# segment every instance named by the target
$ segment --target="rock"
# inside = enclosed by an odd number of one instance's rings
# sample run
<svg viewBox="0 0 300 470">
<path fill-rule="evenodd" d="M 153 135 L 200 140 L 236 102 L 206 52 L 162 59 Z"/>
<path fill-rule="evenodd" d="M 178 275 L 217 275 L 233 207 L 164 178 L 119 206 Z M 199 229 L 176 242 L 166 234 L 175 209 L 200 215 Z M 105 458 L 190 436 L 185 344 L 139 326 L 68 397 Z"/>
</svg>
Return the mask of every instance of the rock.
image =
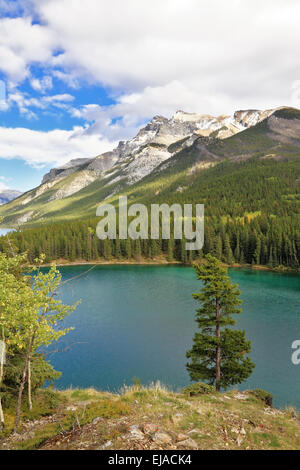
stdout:
<svg viewBox="0 0 300 470">
<path fill-rule="evenodd" d="M 158 429 L 158 426 L 156 424 L 152 423 L 147 423 L 143 425 L 143 430 L 145 434 L 151 434 L 155 433 Z"/>
<path fill-rule="evenodd" d="M 235 398 L 239 400 L 246 400 L 248 397 L 248 395 L 243 393 L 238 393 L 234 395 L 234 399 Z"/>
<path fill-rule="evenodd" d="M 112 441 L 110 441 L 112 440 L 108 441 L 100 447 L 101 451 L 103 449 L 107 449 L 106 448 L 111 446 L 112 445 Z"/>
<path fill-rule="evenodd" d="M 276 415 L 276 411 L 269 407 L 268 408 L 264 408 L 264 413 L 270 415 Z"/>
<path fill-rule="evenodd" d="M 193 429 L 189 431 L 188 430 L 188 434 L 198 433 L 198 430 L 194 429 Z"/>
<path fill-rule="evenodd" d="M 137 440 L 144 440 L 145 437 L 143 433 L 140 429 L 138 425 L 133 425 L 129 427 L 130 438 Z"/>
<path fill-rule="evenodd" d="M 103 418 L 99 417 L 95 418 L 92 422 L 93 425 L 99 424 L 98 423 L 103 421 Z"/>
<path fill-rule="evenodd" d="M 176 442 L 179 442 L 184 441 L 190 437 L 184 434 L 180 433 L 179 433 L 176 438 Z"/>
<path fill-rule="evenodd" d="M 198 445 L 197 444 L 193 439 L 189 438 L 186 439 L 182 441 L 178 442 L 177 441 L 177 446 L 184 447 L 182 448 L 189 449 L 198 449 Z"/>
<path fill-rule="evenodd" d="M 171 436 L 166 433 L 162 432 L 155 432 L 157 433 L 153 434 L 152 439 L 155 443 L 160 444 L 169 444 L 173 441 L 172 440 Z"/>
</svg>

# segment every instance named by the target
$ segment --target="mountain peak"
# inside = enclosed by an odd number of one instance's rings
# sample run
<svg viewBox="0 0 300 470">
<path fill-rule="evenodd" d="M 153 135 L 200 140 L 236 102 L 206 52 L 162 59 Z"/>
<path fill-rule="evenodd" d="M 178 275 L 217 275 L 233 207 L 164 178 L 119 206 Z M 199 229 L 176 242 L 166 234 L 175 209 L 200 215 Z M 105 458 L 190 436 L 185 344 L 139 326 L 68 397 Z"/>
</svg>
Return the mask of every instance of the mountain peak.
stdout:
<svg viewBox="0 0 300 470">
<path fill-rule="evenodd" d="M 225 158 L 236 159 L 250 157 L 261 149 L 260 141 L 255 139 L 255 130 L 247 130 L 264 120 L 266 125 L 259 128 L 259 132 L 264 131 L 268 137 L 266 141 L 268 156 L 274 154 L 276 158 L 281 159 L 278 143 L 289 146 L 292 144 L 295 148 L 300 148 L 300 110 L 287 107 L 266 110 L 250 109 L 239 109 L 231 115 L 220 115 L 216 117 L 208 114 L 192 113 L 179 110 L 169 119 L 158 114 L 140 130 L 134 138 L 126 141 L 121 141 L 115 149 L 90 159 L 74 159 L 61 167 L 51 170 L 44 178 L 42 184 L 19 198 L 17 202 L 7 205 L 1 212 L 9 215 L 13 214 L 13 220 L 19 224 L 36 221 L 42 217 L 47 217 L 47 211 L 52 214 L 53 204 L 56 200 L 68 198 L 76 193 L 76 197 L 72 202 L 76 205 L 77 197 L 85 202 L 88 192 L 79 192 L 91 184 L 91 194 L 99 193 L 99 201 L 109 198 L 151 174 L 155 177 L 161 172 L 173 167 L 179 159 L 182 165 L 190 165 L 193 158 L 193 164 L 187 171 L 193 171 L 197 168 L 206 168 Z M 72 207 L 71 198 L 64 207 Z M 185 163 L 185 154 L 190 156 Z M 235 140 L 235 134 L 240 134 Z M 234 140 L 227 140 L 231 136 Z"/>
</svg>

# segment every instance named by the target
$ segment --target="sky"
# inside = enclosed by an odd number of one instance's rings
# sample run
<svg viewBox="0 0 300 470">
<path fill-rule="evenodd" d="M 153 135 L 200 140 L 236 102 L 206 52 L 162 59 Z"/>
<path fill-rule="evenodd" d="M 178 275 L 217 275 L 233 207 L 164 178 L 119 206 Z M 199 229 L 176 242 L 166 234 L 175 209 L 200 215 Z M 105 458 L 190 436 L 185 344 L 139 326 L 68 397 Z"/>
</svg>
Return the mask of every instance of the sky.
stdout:
<svg viewBox="0 0 300 470">
<path fill-rule="evenodd" d="M 108 0 L 0 0 L 0 190 L 8 188 L 24 191 L 40 184 L 42 177 L 50 168 L 61 165 L 73 158 L 95 156 L 115 147 L 119 140 L 131 139 L 142 125 L 158 114 L 170 117 L 178 110 L 216 115 L 230 114 L 239 109 L 266 109 L 284 105 L 300 107 L 300 30 L 299 26 L 300 4 L 298 0 L 186 0 Z"/>
</svg>

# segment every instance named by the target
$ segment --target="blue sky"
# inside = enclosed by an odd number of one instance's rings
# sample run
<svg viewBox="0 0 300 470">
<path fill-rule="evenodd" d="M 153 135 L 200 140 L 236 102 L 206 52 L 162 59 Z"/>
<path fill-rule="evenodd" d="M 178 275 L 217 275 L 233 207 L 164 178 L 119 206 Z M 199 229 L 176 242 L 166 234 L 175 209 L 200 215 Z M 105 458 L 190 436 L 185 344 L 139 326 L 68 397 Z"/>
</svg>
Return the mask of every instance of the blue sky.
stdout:
<svg viewBox="0 0 300 470">
<path fill-rule="evenodd" d="M 114 147 L 119 141 L 133 137 L 141 126 L 158 113 L 169 117 L 178 109 L 206 114 L 230 114 L 238 109 L 258 108 L 263 109 L 284 105 L 298 106 L 300 101 L 300 77 L 298 48 L 300 36 L 298 24 L 300 6 L 298 0 L 230 0 L 226 2 L 219 0 L 153 0 L 147 3 L 136 0 L 37 0 L 0 0 L 0 79 L 5 86 L 7 95 L 0 97 L 0 189 L 6 187 L 25 191 L 39 184 L 43 176 L 51 167 L 61 165 L 73 158 L 95 156 Z"/>
</svg>

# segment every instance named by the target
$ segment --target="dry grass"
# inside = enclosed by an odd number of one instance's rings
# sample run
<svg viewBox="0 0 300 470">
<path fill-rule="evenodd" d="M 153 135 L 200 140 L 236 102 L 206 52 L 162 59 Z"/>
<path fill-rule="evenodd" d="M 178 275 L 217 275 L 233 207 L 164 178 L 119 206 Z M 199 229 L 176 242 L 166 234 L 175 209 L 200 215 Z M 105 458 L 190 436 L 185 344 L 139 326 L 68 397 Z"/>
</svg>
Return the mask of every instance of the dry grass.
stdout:
<svg viewBox="0 0 300 470">
<path fill-rule="evenodd" d="M 138 384 L 128 387 L 124 386 L 118 395 L 91 389 L 71 389 L 57 393 L 60 403 L 55 413 L 51 416 L 23 424 L 21 435 L 4 438 L 0 444 L 0 448 L 31 449 L 100 449 L 104 448 L 117 449 L 178 449 L 178 440 L 184 437 L 191 440 L 198 449 L 300 449 L 300 425 L 299 416 L 295 409 L 277 410 L 266 406 L 264 402 L 250 393 L 234 391 L 204 395 L 189 398 L 183 394 L 173 392 L 158 382 L 146 387 Z M 157 443 L 150 434 L 144 433 L 145 425 L 152 426 L 171 437 L 169 443 Z M 140 429 L 141 437 L 137 438 L 131 434 L 131 425 Z"/>
</svg>

